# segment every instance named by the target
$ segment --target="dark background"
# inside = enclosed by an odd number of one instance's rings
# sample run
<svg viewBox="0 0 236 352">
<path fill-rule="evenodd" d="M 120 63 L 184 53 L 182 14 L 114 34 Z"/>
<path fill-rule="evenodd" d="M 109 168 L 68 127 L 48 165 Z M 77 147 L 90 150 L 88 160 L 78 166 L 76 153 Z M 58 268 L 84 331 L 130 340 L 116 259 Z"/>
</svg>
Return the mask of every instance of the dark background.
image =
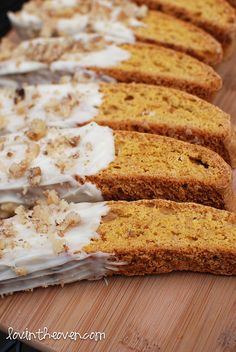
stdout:
<svg viewBox="0 0 236 352">
<path fill-rule="evenodd" d="M 26 2 L 26 0 L 0 0 L 0 37 L 1 37 L 7 33 L 10 29 L 10 24 L 8 20 L 6 15 L 7 11 L 12 10 L 10 11 L 15 11 L 19 10 L 24 2 Z"/>
</svg>

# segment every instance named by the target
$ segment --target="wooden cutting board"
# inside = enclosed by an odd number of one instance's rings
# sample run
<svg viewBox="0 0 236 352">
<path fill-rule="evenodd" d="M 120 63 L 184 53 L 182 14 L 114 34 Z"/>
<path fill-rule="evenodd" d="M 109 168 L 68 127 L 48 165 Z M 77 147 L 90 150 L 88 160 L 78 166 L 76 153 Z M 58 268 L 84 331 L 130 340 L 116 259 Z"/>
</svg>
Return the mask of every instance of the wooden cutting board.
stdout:
<svg viewBox="0 0 236 352">
<path fill-rule="evenodd" d="M 82 282 L 69 285 L 63 288 L 57 287 L 45 289 L 38 289 L 31 293 L 19 293 L 0 300 L 0 329 L 6 331 L 10 327 L 21 332 L 27 329 L 32 332 L 46 327 L 50 333 L 54 331 L 88 333 L 96 331 L 105 333 L 105 339 L 96 342 L 92 340 L 55 340 L 48 338 L 43 341 L 25 341 L 42 351 L 79 352 L 105 351 L 146 352 L 236 352 L 236 278 L 190 273 L 173 273 L 158 276 L 148 277 L 125 278 L 119 277 L 108 279 L 108 285 L 105 281 L 93 282 Z M 215 99 L 215 103 L 232 115 L 236 125 L 236 53 L 231 60 L 221 65 L 218 70 L 224 78 L 224 87 Z"/>
</svg>

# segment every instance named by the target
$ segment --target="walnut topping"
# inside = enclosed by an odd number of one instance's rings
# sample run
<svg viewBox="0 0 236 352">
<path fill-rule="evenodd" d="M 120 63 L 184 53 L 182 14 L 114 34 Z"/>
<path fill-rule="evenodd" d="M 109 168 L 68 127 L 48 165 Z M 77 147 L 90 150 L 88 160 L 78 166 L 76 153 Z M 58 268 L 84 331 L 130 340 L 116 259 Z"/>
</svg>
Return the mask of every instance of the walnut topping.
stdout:
<svg viewBox="0 0 236 352">
<path fill-rule="evenodd" d="M 75 136 L 73 137 L 72 137 L 68 139 L 68 143 L 73 147 L 77 147 L 79 145 L 80 141 L 80 136 Z"/>
<path fill-rule="evenodd" d="M 45 111 L 48 113 L 54 113 L 59 115 L 63 117 L 64 118 L 68 118 L 71 114 L 74 108 L 79 106 L 79 100 L 77 95 L 73 94 L 68 94 L 68 95 L 64 97 L 61 99 L 51 99 L 51 101 L 44 106 Z"/>
<path fill-rule="evenodd" d="M 0 205 L 0 219 L 8 218 L 14 215 L 15 213 L 16 207 L 17 209 L 17 205 L 16 203 L 12 203 L 8 202 L 9 203 L 4 203 Z"/>
<path fill-rule="evenodd" d="M 40 148 L 39 144 L 31 142 L 30 144 L 29 142 L 27 147 L 26 154 L 26 159 L 28 162 L 29 163 L 33 161 L 39 154 L 40 150 Z"/>
<path fill-rule="evenodd" d="M 22 115 L 26 115 L 27 108 L 25 103 L 24 101 L 20 101 L 18 102 L 17 103 L 15 109 L 17 114 Z"/>
<path fill-rule="evenodd" d="M 0 151 L 3 151 L 5 146 L 6 139 L 7 138 L 3 136 L 1 137 L 0 138 Z"/>
<path fill-rule="evenodd" d="M 33 208 L 32 217 L 32 222 L 34 225 L 37 232 L 42 233 L 48 233 L 51 223 L 49 216 L 49 212 L 47 208 L 47 207 L 41 205 L 37 205 Z"/>
<path fill-rule="evenodd" d="M 7 124 L 6 118 L 4 116 L 0 116 L 0 129 L 4 129 L 6 126 L 6 122 Z"/>
<path fill-rule="evenodd" d="M 5 236 L 6 237 L 14 237 L 16 234 L 15 228 L 14 228 L 13 224 L 12 224 L 8 222 L 7 222 L 5 223 L 4 223 L 1 229 L 1 235 Z"/>
<path fill-rule="evenodd" d="M 20 223 L 24 225 L 27 224 L 28 220 L 28 215 L 25 207 L 23 206 L 18 206 L 15 210 L 16 215 L 17 215 L 20 222 Z"/>
<path fill-rule="evenodd" d="M 46 197 L 47 203 L 48 205 L 55 204 L 53 205 L 58 205 L 60 202 L 60 197 L 59 199 L 58 195 L 55 190 L 51 190 L 49 191 L 45 191 L 44 193 Z"/>
<path fill-rule="evenodd" d="M 29 143 L 27 148 L 26 151 L 26 155 L 25 159 L 18 163 L 13 162 L 11 166 L 9 168 L 9 173 L 10 177 L 17 178 L 23 177 L 33 159 L 37 157 L 40 149 L 38 144 L 34 143 Z"/>
<path fill-rule="evenodd" d="M 28 162 L 25 160 L 24 160 L 19 163 L 12 163 L 12 164 L 9 169 L 9 173 L 10 177 L 17 178 L 18 178 L 22 177 L 25 173 L 28 167 Z"/>
<path fill-rule="evenodd" d="M 65 52 L 70 49 L 74 41 L 73 39 L 67 38 L 62 41 L 58 40 L 47 42 L 37 43 L 36 45 L 32 43 L 33 44 L 30 43 L 28 47 L 23 50 L 22 54 L 26 56 L 27 58 L 31 60 L 36 61 L 47 63 L 49 64 L 59 59 L 63 54 Z"/>
<path fill-rule="evenodd" d="M 24 88 L 19 88 L 15 90 L 14 103 L 17 104 L 25 98 L 25 92 Z"/>
<path fill-rule="evenodd" d="M 80 215 L 73 211 L 66 215 L 66 216 L 63 221 L 59 224 L 57 226 L 58 231 L 61 236 L 72 227 L 73 227 L 79 224 L 81 220 Z"/>
<path fill-rule="evenodd" d="M 3 251 L 5 247 L 5 243 L 3 239 L 0 239 L 0 252 L 2 249 Z"/>
<path fill-rule="evenodd" d="M 13 269 L 18 276 L 24 276 L 28 274 L 27 269 L 23 267 L 14 267 Z"/>
<path fill-rule="evenodd" d="M 30 184 L 33 186 L 39 185 L 41 181 L 41 175 L 42 177 L 41 168 L 39 167 L 36 167 L 29 169 L 29 174 L 28 179 Z"/>
<path fill-rule="evenodd" d="M 34 119 L 31 123 L 29 130 L 26 133 L 27 137 L 32 140 L 37 141 L 46 136 L 47 134 L 47 128 L 46 123 L 42 120 L 38 119 Z"/>
<path fill-rule="evenodd" d="M 49 240 L 51 240 L 53 247 L 53 249 L 56 254 L 58 254 L 64 251 L 65 250 L 65 246 L 64 241 L 62 238 L 58 238 L 56 234 L 49 234 Z"/>
</svg>

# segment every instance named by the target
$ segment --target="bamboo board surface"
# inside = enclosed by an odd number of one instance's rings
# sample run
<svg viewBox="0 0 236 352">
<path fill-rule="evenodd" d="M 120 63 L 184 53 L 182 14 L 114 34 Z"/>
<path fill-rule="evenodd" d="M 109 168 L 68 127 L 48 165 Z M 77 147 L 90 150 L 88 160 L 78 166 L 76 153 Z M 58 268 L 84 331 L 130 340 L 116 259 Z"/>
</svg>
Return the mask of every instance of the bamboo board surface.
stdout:
<svg viewBox="0 0 236 352">
<path fill-rule="evenodd" d="M 68 332 L 76 331 L 82 334 L 94 331 L 105 332 L 105 339 L 97 342 L 86 340 L 54 340 L 48 338 L 42 341 L 26 341 L 42 351 L 73 352 L 107 352 L 199 352 L 236 352 L 236 278 L 190 273 L 173 273 L 158 276 L 129 278 L 116 277 L 108 279 L 108 286 L 105 281 L 89 282 L 82 282 L 68 285 L 64 288 L 56 287 L 45 289 L 38 289 L 33 292 L 15 294 L 0 301 L 0 329 L 6 331 L 9 327 L 13 327 L 15 331 L 24 331 L 27 327 L 32 333 L 47 326 L 49 332 L 58 331 Z M 236 125 L 236 53 L 231 59 L 220 66 L 218 70 L 224 79 L 224 87 L 215 99 L 215 103 L 231 115 Z"/>
</svg>

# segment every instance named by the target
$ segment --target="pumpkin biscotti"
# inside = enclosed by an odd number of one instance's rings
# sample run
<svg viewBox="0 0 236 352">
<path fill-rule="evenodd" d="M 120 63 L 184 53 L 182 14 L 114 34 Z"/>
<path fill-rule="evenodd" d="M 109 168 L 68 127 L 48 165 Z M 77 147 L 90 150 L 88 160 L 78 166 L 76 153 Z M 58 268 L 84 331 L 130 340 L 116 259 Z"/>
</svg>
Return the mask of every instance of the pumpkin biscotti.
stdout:
<svg viewBox="0 0 236 352">
<path fill-rule="evenodd" d="M 31 129 L 13 134 L 1 136 L 0 157 L 1 162 L 0 179 L 0 201 L 2 211 L 8 211 L 9 204 L 21 204 L 32 205 L 34 201 L 41 197 L 44 191 L 50 189 L 56 190 L 62 198 L 74 201 L 125 200 L 131 200 L 161 198 L 183 202 L 190 201 L 213 206 L 217 208 L 231 210 L 235 209 L 235 201 L 232 189 L 232 172 L 230 166 L 216 153 L 206 148 L 162 136 L 123 131 L 113 131 L 107 127 L 103 127 L 93 123 L 80 128 L 64 129 L 47 129 L 45 124 L 38 119 L 38 123 L 34 123 Z"/>
<path fill-rule="evenodd" d="M 41 38 L 30 41 L 23 42 L 13 50 L 9 49 L 2 52 L 2 60 L 0 60 L 0 76 L 4 77 L 16 74 L 23 74 L 47 69 L 51 72 L 57 72 L 58 74 L 69 73 L 74 73 L 83 69 L 87 69 L 101 75 L 106 75 L 120 82 L 138 82 L 151 84 L 168 86 L 181 89 L 209 100 L 222 86 L 222 81 L 219 75 L 209 66 L 188 55 L 156 45 L 135 43 L 137 44 L 115 44 L 102 37 L 95 35 L 80 34 L 76 39 L 60 38 Z"/>
<path fill-rule="evenodd" d="M 49 37 L 75 35 L 80 32 L 90 32 L 98 33 L 112 37 L 119 38 L 124 42 L 133 43 L 137 40 L 143 42 L 150 42 L 172 48 L 189 54 L 211 65 L 217 65 L 222 59 L 223 54 L 221 45 L 209 34 L 196 26 L 177 19 L 174 17 L 160 12 L 148 10 L 146 6 L 139 7 L 135 4 L 127 0 L 111 1 L 103 1 L 97 0 L 92 2 L 78 1 L 70 6 L 55 9 L 55 6 L 49 7 L 50 3 L 44 1 L 40 2 L 32 1 L 26 4 L 20 12 L 16 13 L 9 13 L 9 18 L 18 33 L 22 35 L 24 39 L 35 37 Z"/>
<path fill-rule="evenodd" d="M 21 206 L 17 208 L 15 217 L 0 222 L 0 294 L 3 295 L 19 291 L 59 284 L 64 286 L 64 284 L 85 279 L 95 279 L 118 274 L 129 276 L 138 275 L 167 273 L 173 271 L 185 271 L 204 272 L 223 275 L 236 275 L 236 214 L 191 203 L 178 203 L 160 200 L 155 200 L 131 202 L 120 202 L 68 204 L 65 200 L 60 200 L 54 191 L 47 192 L 47 202 L 39 202 L 33 209 L 28 211 Z"/>
<path fill-rule="evenodd" d="M 222 44 L 225 51 L 229 52 L 235 41 L 236 27 L 236 18 L 235 9 L 225 0 L 155 0 L 134 0 L 139 4 L 144 4 L 148 6 L 152 9 L 159 10 L 191 22 L 209 32 Z"/>
<path fill-rule="evenodd" d="M 158 134 L 167 136 L 208 147 L 222 156 L 232 167 L 236 167 L 236 140 L 235 131 L 230 121 L 230 116 L 218 108 L 196 97 L 181 91 L 165 87 L 140 84 L 110 83 L 99 83 L 79 84 L 75 82 L 68 81 L 63 84 L 29 86 L 19 89 L 0 89 L 0 133 L 3 134 L 16 132 L 30 126 L 34 120 L 41 119 L 50 127 L 68 128 L 81 126 L 93 120 L 100 125 L 108 126 L 116 130 L 126 130 Z"/>
</svg>

